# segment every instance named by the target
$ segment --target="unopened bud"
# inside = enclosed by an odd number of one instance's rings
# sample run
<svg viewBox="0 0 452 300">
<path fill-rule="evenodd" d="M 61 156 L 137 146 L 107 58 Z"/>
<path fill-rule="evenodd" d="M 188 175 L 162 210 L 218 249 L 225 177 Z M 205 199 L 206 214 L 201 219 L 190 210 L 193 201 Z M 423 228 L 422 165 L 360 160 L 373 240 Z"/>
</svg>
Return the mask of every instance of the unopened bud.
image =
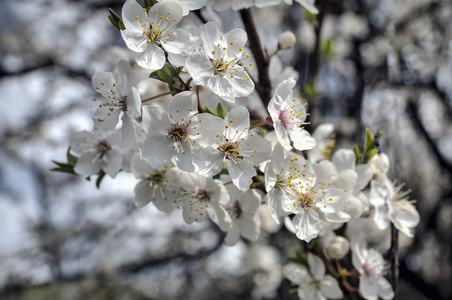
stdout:
<svg viewBox="0 0 452 300">
<path fill-rule="evenodd" d="M 286 49 L 291 47 L 295 44 L 296 40 L 296 38 L 294 34 L 290 31 L 286 31 L 280 35 L 278 39 L 278 50 L 281 50 Z"/>
<path fill-rule="evenodd" d="M 327 252 L 330 257 L 334 259 L 342 259 L 349 251 L 350 247 L 349 243 L 347 239 L 341 236 L 336 236 L 331 242 L 327 249 Z"/>
</svg>

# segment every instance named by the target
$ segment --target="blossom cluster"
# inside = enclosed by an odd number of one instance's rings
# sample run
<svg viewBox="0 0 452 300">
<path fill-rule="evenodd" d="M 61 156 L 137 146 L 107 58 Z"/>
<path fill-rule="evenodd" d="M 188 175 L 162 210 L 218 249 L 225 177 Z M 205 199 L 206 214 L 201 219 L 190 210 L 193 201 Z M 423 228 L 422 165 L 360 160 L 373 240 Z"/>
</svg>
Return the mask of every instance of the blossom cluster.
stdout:
<svg viewBox="0 0 452 300">
<path fill-rule="evenodd" d="M 275 1 L 162 1 L 144 8 L 134 0 L 126 0 L 122 10 L 123 29 L 121 34 L 127 47 L 134 53 L 137 65 L 171 87 L 162 101 L 153 101 L 157 96 L 145 99 L 134 84 L 131 66 L 126 60 L 120 60 L 113 72 L 97 72 L 92 79 L 92 85 L 99 96 L 92 100 L 98 107 L 93 116 L 93 130 L 73 133 L 70 142 L 70 152 L 77 160 L 72 171 L 82 176 L 107 175 L 113 178 L 121 171 L 133 174 L 137 180 L 134 192 L 135 205 L 140 208 L 150 203 L 163 212 L 180 209 L 185 223 L 203 222 L 207 217 L 226 234 L 225 243 L 233 246 L 243 237 L 252 241 L 259 240 L 262 221 L 257 209 L 264 203 L 276 224 L 284 224 L 298 239 L 307 243 L 317 238 L 325 252 L 307 255 L 306 264 L 290 263 L 283 268 L 284 276 L 299 286 L 298 293 L 301 299 L 339 299 L 344 296 L 337 280 L 341 275 L 327 275 L 323 259 L 344 259 L 351 248 L 353 265 L 359 277 L 360 294 L 367 299 L 392 299 L 392 287 L 384 277 L 384 259 L 377 250 L 368 249 L 364 237 L 350 232 L 345 238 L 334 231 L 364 220 L 373 222 L 379 230 L 387 229 L 391 223 L 401 232 L 411 237 L 420 217 L 402 186 L 389 179 L 390 166 L 388 157 L 372 148 L 364 161 L 358 152 L 348 149 L 340 149 L 332 153 L 334 127 L 330 124 L 319 125 L 311 135 L 308 130 L 308 107 L 299 96 L 294 96 L 297 75 L 294 70 L 273 80 L 273 94 L 266 109 L 268 114 L 260 122 L 248 107 L 237 105 L 237 99 L 252 96 L 256 87 L 249 70 L 253 65 L 250 55 L 246 52 L 247 34 L 243 29 L 236 28 L 223 35 L 215 23 L 209 21 L 199 29 L 190 31 L 180 28 L 179 23 L 190 11 L 207 5 L 215 8 L 226 2 L 234 9 L 279 4 Z M 218 99 L 219 104 L 216 111 L 202 105 L 204 96 Z M 298 1 L 313 13 L 318 12 L 310 1 Z M 293 38 L 286 34 L 280 40 L 280 44 Z M 200 86 L 208 93 L 200 96 Z M 227 110 L 224 103 L 233 108 Z"/>
</svg>

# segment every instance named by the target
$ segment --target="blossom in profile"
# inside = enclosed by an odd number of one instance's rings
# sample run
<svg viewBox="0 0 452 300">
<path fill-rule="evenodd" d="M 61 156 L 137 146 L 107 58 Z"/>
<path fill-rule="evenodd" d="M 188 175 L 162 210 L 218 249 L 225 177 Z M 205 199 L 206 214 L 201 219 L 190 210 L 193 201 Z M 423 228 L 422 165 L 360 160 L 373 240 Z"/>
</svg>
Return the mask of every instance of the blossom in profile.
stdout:
<svg viewBox="0 0 452 300">
<path fill-rule="evenodd" d="M 230 201 L 226 206 L 226 210 L 229 214 L 232 221 L 231 226 L 227 232 L 225 240 L 226 245 L 234 245 L 239 241 L 240 235 L 252 241 L 256 241 L 259 237 L 261 222 L 257 211 L 261 203 L 261 196 L 256 189 L 250 189 L 246 191 L 241 191 L 234 185 L 228 184 L 226 188 L 229 194 Z"/>
<path fill-rule="evenodd" d="M 276 91 L 269 103 L 268 108 L 273 126 L 274 126 L 276 135 L 279 142 L 286 150 L 291 150 L 292 148 L 291 142 L 294 148 L 301 151 L 311 149 L 316 146 L 316 140 L 301 126 L 309 124 L 306 121 L 307 114 L 305 106 L 301 103 L 301 99 L 293 96 L 292 88 L 295 86 L 295 81 L 291 76 L 290 78 L 281 82 L 276 89 Z"/>
<path fill-rule="evenodd" d="M 309 270 L 306 266 L 294 263 L 289 263 L 283 267 L 283 275 L 294 284 L 299 286 L 297 292 L 300 299 L 307 300 L 343 299 L 343 294 L 336 279 L 332 276 L 326 273 L 325 265 L 319 257 L 308 252 L 307 259 Z"/>
<path fill-rule="evenodd" d="M 223 36 L 220 35 L 217 25 L 210 21 L 201 28 L 201 40 L 198 47 L 194 47 L 192 55 L 186 60 L 186 67 L 188 71 L 197 85 L 207 86 L 217 95 L 223 99 L 230 102 L 234 102 L 236 97 L 243 97 L 247 96 L 253 92 L 255 86 L 245 68 L 240 64 L 240 60 L 247 57 L 243 52 L 244 47 L 247 40 L 247 35 L 244 30 L 237 28 L 232 30 Z"/>
<path fill-rule="evenodd" d="M 193 42 L 192 35 L 188 32 L 174 27 L 181 21 L 183 14 L 183 8 L 179 3 L 170 1 L 155 4 L 146 13 L 146 9 L 139 5 L 136 0 L 127 0 L 122 9 L 122 17 L 126 29 L 121 31 L 121 35 L 128 48 L 137 53 L 136 61 L 139 66 L 153 71 L 161 69 L 164 65 L 166 60 L 165 52 L 179 54 L 184 50 L 192 46 Z"/>
<path fill-rule="evenodd" d="M 379 297 L 383 299 L 393 299 L 394 295 L 391 285 L 383 276 L 385 260 L 380 253 L 374 249 L 368 249 L 363 239 L 359 237 L 352 240 L 351 246 L 352 252 L 352 261 L 353 265 L 360 275 L 359 280 L 359 288 L 362 295 L 365 299 L 371 300 L 375 300 Z"/>
<path fill-rule="evenodd" d="M 420 223 L 420 217 L 418 212 L 414 206 L 415 200 L 410 200 L 408 194 L 412 191 L 410 190 L 403 191 L 404 184 L 396 185 L 396 182 L 390 181 L 385 174 L 381 175 L 380 180 L 371 180 L 370 203 L 375 209 L 374 215 L 374 221 L 381 230 L 388 228 L 389 222 L 392 222 L 396 228 L 405 234 L 410 237 L 414 237 L 414 228 Z"/>
</svg>

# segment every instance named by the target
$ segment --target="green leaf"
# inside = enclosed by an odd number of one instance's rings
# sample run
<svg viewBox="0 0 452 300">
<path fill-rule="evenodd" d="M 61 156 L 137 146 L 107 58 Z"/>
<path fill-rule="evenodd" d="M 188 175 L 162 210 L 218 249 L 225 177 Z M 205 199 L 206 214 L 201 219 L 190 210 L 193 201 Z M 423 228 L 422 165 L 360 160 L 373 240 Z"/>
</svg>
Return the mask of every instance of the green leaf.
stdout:
<svg viewBox="0 0 452 300">
<path fill-rule="evenodd" d="M 355 152 L 356 161 L 356 165 L 360 164 L 361 162 L 362 155 L 361 154 L 359 148 L 357 144 L 354 144 L 353 148 L 354 154 Z"/>
<path fill-rule="evenodd" d="M 368 153 L 367 152 L 375 147 L 374 143 L 374 139 L 369 129 L 367 127 L 365 130 L 365 136 L 364 149 L 364 153 Z"/>
<path fill-rule="evenodd" d="M 114 26 L 118 29 L 120 30 L 124 30 L 125 28 L 124 24 L 120 16 L 113 11 L 113 10 L 109 8 L 110 15 L 108 15 L 108 18 L 112 24 Z"/>
<path fill-rule="evenodd" d="M 297 251 L 294 257 L 290 257 L 289 256 L 288 261 L 300 264 L 307 266 L 308 265 L 307 260 L 307 254 L 301 251 Z"/>
<path fill-rule="evenodd" d="M 74 171 L 72 166 L 70 166 L 62 167 L 64 166 L 50 169 L 50 171 L 60 172 L 64 173 L 73 174 L 77 174 Z"/>
<path fill-rule="evenodd" d="M 106 174 L 105 173 L 103 170 L 101 170 L 98 177 L 96 181 L 96 187 L 99 189 L 101 183 Z"/>
<path fill-rule="evenodd" d="M 70 147 L 69 147 L 66 154 L 67 160 L 69 165 L 74 166 L 77 162 L 78 158 L 74 156 L 70 153 Z"/>
<path fill-rule="evenodd" d="M 228 110 L 221 102 L 219 103 L 218 103 L 216 111 L 216 115 L 221 118 L 224 119 L 226 116 L 228 112 Z"/>
<path fill-rule="evenodd" d="M 218 116 L 216 112 L 209 108 L 210 107 L 205 106 L 204 108 L 205 112 L 211 114 L 215 116 Z"/>
<path fill-rule="evenodd" d="M 146 10 L 149 11 L 150 8 L 154 5 L 154 1 L 152 0 L 145 0 L 144 2 Z"/>
<path fill-rule="evenodd" d="M 173 78 L 178 75 L 177 71 L 172 65 L 167 62 L 166 62 L 164 66 L 159 70 L 157 70 L 157 73 L 161 80 L 171 85 L 172 83 L 173 85 L 174 80 Z"/>
<path fill-rule="evenodd" d="M 149 78 L 150 78 L 162 81 L 157 72 L 158 71 L 156 71 L 152 72 L 149 76 Z"/>
<path fill-rule="evenodd" d="M 378 153 L 378 150 L 374 148 L 375 149 L 370 149 L 369 151 L 365 153 L 364 159 L 364 163 L 367 163 L 374 155 Z"/>
<path fill-rule="evenodd" d="M 304 86 L 304 92 L 306 95 L 308 99 L 313 99 L 315 96 L 316 92 L 313 86 L 309 84 L 308 84 Z"/>
<path fill-rule="evenodd" d="M 315 21 L 316 17 L 316 14 L 313 14 L 306 9 L 304 7 L 303 10 L 307 20 L 311 23 Z"/>
</svg>

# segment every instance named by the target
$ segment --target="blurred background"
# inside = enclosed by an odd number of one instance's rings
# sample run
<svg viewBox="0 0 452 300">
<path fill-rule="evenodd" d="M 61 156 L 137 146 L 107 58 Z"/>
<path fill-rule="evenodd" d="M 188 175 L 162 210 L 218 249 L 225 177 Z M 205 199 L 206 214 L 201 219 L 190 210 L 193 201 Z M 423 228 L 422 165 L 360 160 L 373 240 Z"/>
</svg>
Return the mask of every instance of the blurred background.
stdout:
<svg viewBox="0 0 452 300">
<path fill-rule="evenodd" d="M 298 240 L 271 222 L 264 206 L 261 215 L 263 222 L 261 238 L 255 243 L 240 242 L 234 248 L 223 245 L 223 234 L 208 222 L 188 226 L 183 221 L 178 210 L 168 216 L 149 205 L 142 209 L 135 209 L 132 192 L 136 181 L 130 174 L 119 174 L 115 180 L 105 178 L 98 191 L 94 183 L 79 177 L 48 171 L 54 166 L 50 160 L 64 161 L 71 132 L 92 129 L 91 116 L 95 109 L 90 100 L 96 94 L 91 86 L 91 76 L 98 71 L 111 71 L 121 57 L 134 61 L 119 33 L 107 20 L 108 7 L 120 14 L 124 1 L 106 0 L 1 0 L 0 8 L 0 299 L 296 299 L 288 292 L 291 287 L 282 277 L 281 266 L 297 247 Z M 448 0 L 316 0 L 320 14 L 314 17 L 297 4 L 251 10 L 263 45 L 274 50 L 279 33 L 290 29 L 297 37 L 296 47 L 279 52 L 280 68 L 290 66 L 299 73 L 298 86 L 313 98 L 310 102 L 312 129 L 323 123 L 334 123 L 337 147 L 362 146 L 365 126 L 375 132 L 382 129 L 381 150 L 390 156 L 392 175 L 412 188 L 421 218 L 414 240 L 401 239 L 400 299 L 452 299 L 452 202 L 451 185 L 452 161 L 452 2 Z M 218 12 L 205 8 L 201 13 L 202 19 L 220 21 L 224 31 L 243 26 L 237 11 Z M 197 26 L 203 23 L 193 12 L 184 22 Z M 140 91 L 147 92 L 149 82 L 141 81 Z"/>
</svg>

